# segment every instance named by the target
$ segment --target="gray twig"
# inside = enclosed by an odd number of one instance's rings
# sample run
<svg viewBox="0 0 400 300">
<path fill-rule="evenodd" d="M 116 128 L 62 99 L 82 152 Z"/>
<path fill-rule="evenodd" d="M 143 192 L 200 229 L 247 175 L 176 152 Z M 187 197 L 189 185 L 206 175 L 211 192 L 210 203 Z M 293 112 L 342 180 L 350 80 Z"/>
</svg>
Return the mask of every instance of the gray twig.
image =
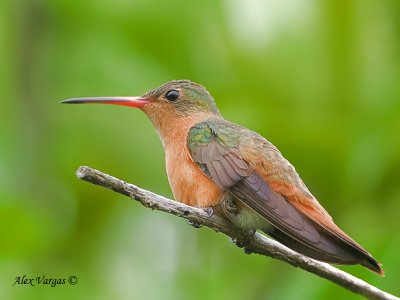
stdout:
<svg viewBox="0 0 400 300">
<path fill-rule="evenodd" d="M 76 173 L 78 178 L 100 186 L 102 186 L 129 197 L 140 202 L 145 207 L 169 213 L 176 216 L 184 218 L 192 225 L 209 227 L 217 232 L 222 232 L 237 242 L 237 245 L 242 247 L 246 253 L 256 253 L 265 256 L 275 258 L 294 266 L 315 274 L 321 277 L 331 281 L 353 292 L 361 295 L 369 299 L 400 299 L 373 286 L 362 280 L 336 268 L 328 264 L 314 260 L 298 253 L 267 237 L 258 233 L 254 233 L 244 232 L 234 226 L 227 220 L 222 218 L 215 214 L 210 210 L 188 206 L 143 189 L 131 184 L 86 166 L 81 166 Z"/>
</svg>

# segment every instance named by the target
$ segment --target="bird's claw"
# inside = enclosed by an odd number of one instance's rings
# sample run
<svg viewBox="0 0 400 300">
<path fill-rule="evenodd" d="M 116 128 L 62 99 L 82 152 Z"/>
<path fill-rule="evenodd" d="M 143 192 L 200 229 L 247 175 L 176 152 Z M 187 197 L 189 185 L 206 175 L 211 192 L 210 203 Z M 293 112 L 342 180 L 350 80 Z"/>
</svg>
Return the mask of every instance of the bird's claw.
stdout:
<svg viewBox="0 0 400 300">
<path fill-rule="evenodd" d="M 197 222 L 190 220 L 186 221 L 188 222 L 188 224 L 196 228 L 201 228 L 203 225 Z"/>
<path fill-rule="evenodd" d="M 211 207 L 208 207 L 204 208 L 204 210 L 209 218 L 213 216 L 214 214 L 214 209 Z"/>
<path fill-rule="evenodd" d="M 250 230 L 245 234 L 244 238 L 245 237 L 244 239 L 232 238 L 231 239 L 232 243 L 236 244 L 239 248 L 246 248 L 246 247 L 250 242 L 252 238 L 255 233 L 255 230 Z"/>
</svg>

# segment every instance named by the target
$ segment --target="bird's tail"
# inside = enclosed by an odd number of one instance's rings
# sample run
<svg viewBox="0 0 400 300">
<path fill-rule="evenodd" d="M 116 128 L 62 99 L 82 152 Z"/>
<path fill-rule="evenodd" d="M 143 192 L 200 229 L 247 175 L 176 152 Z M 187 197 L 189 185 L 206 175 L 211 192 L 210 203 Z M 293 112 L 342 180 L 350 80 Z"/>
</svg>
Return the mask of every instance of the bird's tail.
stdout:
<svg viewBox="0 0 400 300">
<path fill-rule="evenodd" d="M 370 256 L 364 261 L 360 263 L 363 266 L 367 268 L 373 272 L 383 277 L 385 276 L 385 273 L 382 267 L 382 264 L 376 260 L 371 256 Z"/>
<path fill-rule="evenodd" d="M 272 226 L 265 230 L 264 232 L 291 249 L 295 251 L 317 260 L 335 264 L 350 265 L 359 264 L 367 268 L 373 272 L 381 276 L 384 276 L 384 271 L 381 264 L 365 251 L 359 251 L 359 250 L 349 246 L 339 239 L 325 231 L 320 231 L 320 234 L 327 235 L 326 238 L 333 242 L 337 251 L 335 255 L 326 252 L 322 249 L 318 248 L 318 244 L 312 247 L 308 244 L 300 242 L 277 228 Z"/>
</svg>

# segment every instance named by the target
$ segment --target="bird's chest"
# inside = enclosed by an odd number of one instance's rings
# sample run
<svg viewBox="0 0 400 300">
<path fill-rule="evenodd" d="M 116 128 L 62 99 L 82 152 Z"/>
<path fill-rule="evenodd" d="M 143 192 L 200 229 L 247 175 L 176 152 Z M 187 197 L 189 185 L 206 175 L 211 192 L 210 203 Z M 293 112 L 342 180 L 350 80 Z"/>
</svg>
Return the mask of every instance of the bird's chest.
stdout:
<svg viewBox="0 0 400 300">
<path fill-rule="evenodd" d="M 192 160 L 186 146 L 186 140 L 174 142 L 174 145 L 169 145 L 165 147 L 166 161 L 166 168 L 169 182 L 173 193 L 176 200 L 191 206 L 202 207 L 209 207 L 218 204 L 223 195 L 223 191 L 207 177 L 202 172 L 196 164 Z"/>
</svg>

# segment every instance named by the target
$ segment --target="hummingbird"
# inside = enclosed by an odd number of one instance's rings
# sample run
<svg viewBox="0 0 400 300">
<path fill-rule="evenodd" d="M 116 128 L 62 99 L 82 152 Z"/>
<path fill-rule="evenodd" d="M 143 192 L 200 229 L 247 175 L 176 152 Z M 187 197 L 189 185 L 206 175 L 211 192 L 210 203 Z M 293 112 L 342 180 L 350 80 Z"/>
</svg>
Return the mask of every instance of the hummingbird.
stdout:
<svg viewBox="0 0 400 300">
<path fill-rule="evenodd" d="M 138 108 L 146 114 L 156 129 L 164 149 L 167 175 L 175 200 L 191 206 L 212 209 L 241 229 L 251 231 L 260 230 L 295 251 L 317 260 L 335 264 L 350 265 L 359 264 L 382 276 L 384 272 L 379 262 L 361 246 L 335 224 L 332 218 L 307 188 L 293 166 L 272 143 L 256 132 L 228 121 L 222 117 L 211 94 L 202 85 L 186 80 L 172 80 L 138 97 L 99 97 L 71 98 L 61 102 L 70 104 L 89 103 L 113 104 Z"/>
</svg>

